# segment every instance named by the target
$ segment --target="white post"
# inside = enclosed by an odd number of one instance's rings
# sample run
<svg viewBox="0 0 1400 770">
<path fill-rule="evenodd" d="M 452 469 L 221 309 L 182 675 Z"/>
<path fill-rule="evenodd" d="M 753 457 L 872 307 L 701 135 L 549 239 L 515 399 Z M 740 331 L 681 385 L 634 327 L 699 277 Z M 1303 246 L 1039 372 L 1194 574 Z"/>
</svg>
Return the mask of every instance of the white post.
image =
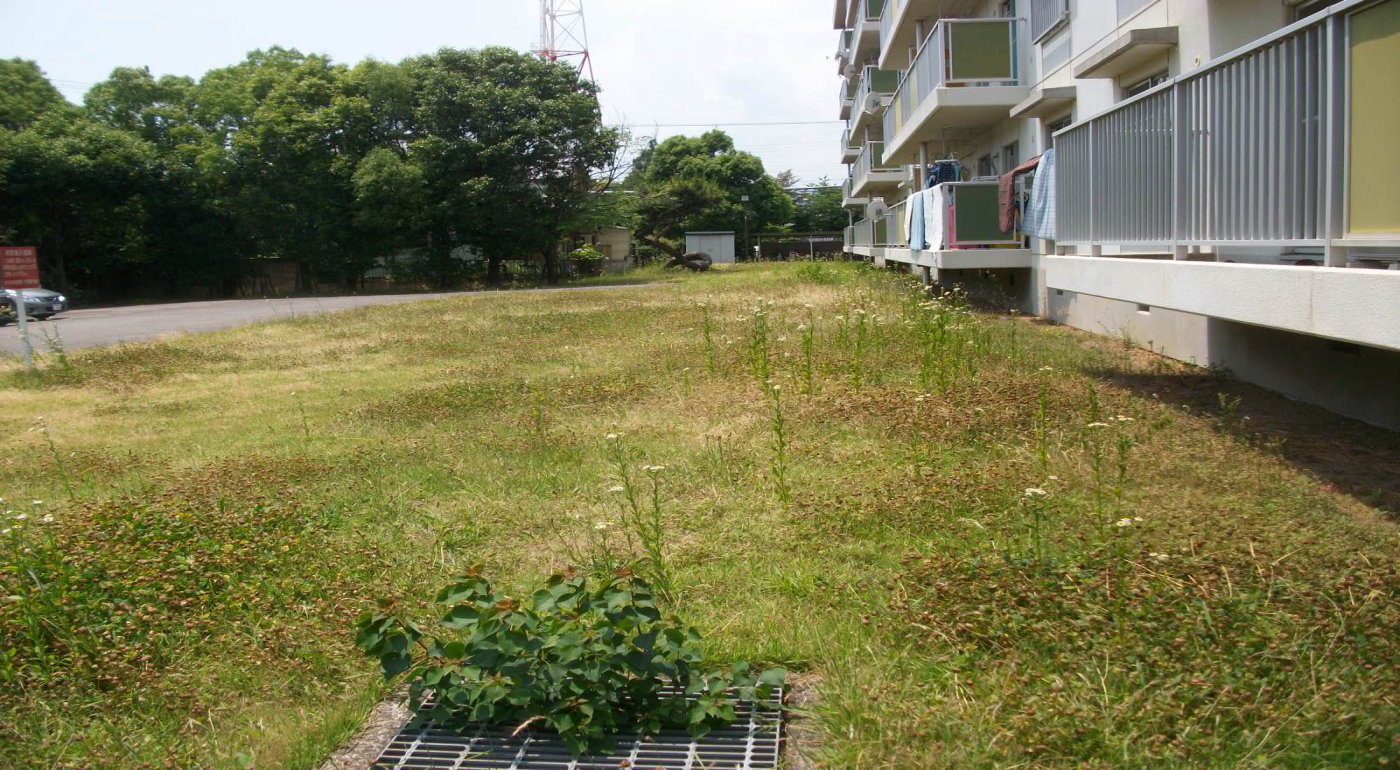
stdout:
<svg viewBox="0 0 1400 770">
<path fill-rule="evenodd" d="M 23 360 L 27 370 L 32 371 L 34 367 L 32 349 L 27 330 L 27 314 L 22 290 L 14 289 L 18 333 L 21 341 Z"/>
<path fill-rule="evenodd" d="M 913 190 L 917 191 L 924 189 L 928 172 L 928 142 L 924 141 L 919 143 L 919 158 L 916 183 Z"/>
</svg>

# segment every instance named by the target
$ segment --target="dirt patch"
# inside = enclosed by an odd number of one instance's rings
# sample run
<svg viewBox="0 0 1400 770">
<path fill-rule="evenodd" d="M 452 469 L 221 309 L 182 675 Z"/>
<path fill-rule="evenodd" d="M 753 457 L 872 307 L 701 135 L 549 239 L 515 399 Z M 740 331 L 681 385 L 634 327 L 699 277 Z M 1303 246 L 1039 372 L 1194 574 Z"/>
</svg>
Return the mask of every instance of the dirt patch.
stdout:
<svg viewBox="0 0 1400 770">
<path fill-rule="evenodd" d="M 375 707 L 359 732 L 343 744 L 321 765 L 320 770 L 358 770 L 371 767 L 395 736 L 411 718 L 411 713 L 407 705 L 408 692 L 406 687 L 395 692 L 392 696 Z"/>
<path fill-rule="evenodd" d="M 812 711 L 818 699 L 818 692 L 821 679 L 817 673 L 790 674 L 784 714 L 785 734 L 780 761 L 780 766 L 786 770 L 814 770 L 819 766 L 816 759 L 820 746 L 820 731 L 813 722 Z"/>
</svg>

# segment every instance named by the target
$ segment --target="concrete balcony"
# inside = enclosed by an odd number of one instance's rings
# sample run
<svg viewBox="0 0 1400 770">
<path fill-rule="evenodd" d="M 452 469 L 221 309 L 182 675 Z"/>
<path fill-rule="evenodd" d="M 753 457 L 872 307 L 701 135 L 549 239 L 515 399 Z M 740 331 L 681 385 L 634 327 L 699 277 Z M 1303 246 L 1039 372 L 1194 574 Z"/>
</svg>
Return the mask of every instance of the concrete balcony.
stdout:
<svg viewBox="0 0 1400 770">
<path fill-rule="evenodd" d="M 883 156 L 883 143 L 877 141 L 865 142 L 854 165 L 852 191 L 855 197 L 879 197 L 880 193 L 897 187 L 905 180 L 905 171 L 901 166 L 887 163 Z"/>
<path fill-rule="evenodd" d="M 855 103 L 854 90 L 850 79 L 843 78 L 839 90 L 838 95 L 840 107 L 840 118 L 844 120 L 849 120 Z"/>
<path fill-rule="evenodd" d="M 877 57 L 880 49 L 880 32 L 879 21 L 881 12 L 887 0 L 853 0 L 855 14 L 851 22 L 851 40 L 844 50 L 842 62 L 843 71 L 847 65 L 858 68 L 864 63 Z"/>
<path fill-rule="evenodd" d="M 851 131 L 848 127 L 843 133 L 840 141 L 841 147 L 841 162 L 845 164 L 850 164 L 855 162 L 859 156 L 861 147 L 859 141 L 854 139 Z"/>
<path fill-rule="evenodd" d="M 869 197 L 861 196 L 857 196 L 854 191 L 854 178 L 848 178 L 843 184 L 842 190 L 843 198 L 842 206 L 846 208 L 854 208 L 858 207 L 862 208 L 869 203 Z"/>
<path fill-rule="evenodd" d="M 879 17 L 880 40 L 879 45 L 878 64 L 882 69 L 903 70 L 909 61 L 907 51 L 919 43 L 916 31 L 916 20 L 936 21 L 943 18 L 971 17 L 976 14 L 980 3 L 976 0 L 887 0 Z"/>
<path fill-rule="evenodd" d="M 838 31 L 838 43 L 835 57 L 837 73 L 838 77 L 844 75 L 845 68 L 848 60 L 848 52 L 852 44 L 854 33 L 851 29 L 843 29 Z"/>
<path fill-rule="evenodd" d="M 899 73 L 891 70 L 882 70 L 873 66 L 866 66 L 861 72 L 854 98 L 852 110 L 849 120 L 849 128 L 853 136 L 864 136 L 867 128 L 882 130 L 882 117 L 898 87 Z M 873 103 L 874 109 L 868 109 Z M 872 93 L 877 98 L 871 99 Z"/>
<path fill-rule="evenodd" d="M 1017 19 L 945 19 L 934 26 L 900 85 L 884 115 L 883 130 L 887 162 L 916 163 L 920 142 L 941 140 L 946 128 L 975 128 L 988 126 L 1005 119 L 1011 109 L 1028 97 L 1029 89 L 1021 84 L 1017 62 Z"/>
</svg>

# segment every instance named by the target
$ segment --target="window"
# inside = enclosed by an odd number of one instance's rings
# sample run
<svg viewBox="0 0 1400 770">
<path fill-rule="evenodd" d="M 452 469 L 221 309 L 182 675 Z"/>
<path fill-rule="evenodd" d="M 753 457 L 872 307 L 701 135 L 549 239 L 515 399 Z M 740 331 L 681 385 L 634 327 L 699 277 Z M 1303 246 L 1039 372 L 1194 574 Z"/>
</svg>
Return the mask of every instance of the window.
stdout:
<svg viewBox="0 0 1400 770">
<path fill-rule="evenodd" d="M 1016 168 L 1019 164 L 1019 142 L 1013 142 L 1003 146 L 1001 154 L 1002 156 L 1002 166 L 1003 172 L 1008 172 Z"/>
<path fill-rule="evenodd" d="M 998 5 L 998 16 L 1002 18 L 1013 18 L 1015 15 L 1015 5 L 1014 0 L 1006 0 Z"/>
<path fill-rule="evenodd" d="M 1053 146 L 1053 137 L 1054 133 L 1072 124 L 1072 116 L 1067 114 L 1057 119 L 1044 122 L 1045 134 L 1045 140 L 1043 146 L 1048 149 Z"/>
<path fill-rule="evenodd" d="M 981 177 L 994 176 L 997 174 L 995 161 L 993 155 L 989 153 L 982 156 L 978 159 L 977 176 Z"/>
<path fill-rule="evenodd" d="M 1160 72 L 1126 87 L 1125 90 L 1124 98 L 1131 98 L 1147 91 L 1156 86 L 1166 82 L 1169 78 L 1168 72 L 1164 70 Z"/>
<path fill-rule="evenodd" d="M 1063 24 L 1069 16 L 1068 0 L 1031 0 L 1030 4 L 1031 30 L 1031 42 L 1038 42 L 1049 33 Z"/>
</svg>

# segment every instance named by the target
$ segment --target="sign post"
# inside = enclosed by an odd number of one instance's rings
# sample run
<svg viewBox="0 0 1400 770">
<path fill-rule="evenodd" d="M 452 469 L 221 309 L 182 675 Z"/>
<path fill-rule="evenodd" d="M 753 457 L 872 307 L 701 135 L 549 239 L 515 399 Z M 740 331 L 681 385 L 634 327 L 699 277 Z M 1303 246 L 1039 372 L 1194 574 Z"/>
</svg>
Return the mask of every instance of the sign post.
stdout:
<svg viewBox="0 0 1400 770">
<path fill-rule="evenodd" d="M 37 259 L 37 249 L 33 247 L 0 247 L 0 284 L 6 290 L 13 290 L 17 325 L 22 347 L 23 359 L 27 369 L 33 371 L 33 360 L 32 349 L 27 331 L 27 311 L 22 289 L 40 289 L 40 280 Z"/>
</svg>

